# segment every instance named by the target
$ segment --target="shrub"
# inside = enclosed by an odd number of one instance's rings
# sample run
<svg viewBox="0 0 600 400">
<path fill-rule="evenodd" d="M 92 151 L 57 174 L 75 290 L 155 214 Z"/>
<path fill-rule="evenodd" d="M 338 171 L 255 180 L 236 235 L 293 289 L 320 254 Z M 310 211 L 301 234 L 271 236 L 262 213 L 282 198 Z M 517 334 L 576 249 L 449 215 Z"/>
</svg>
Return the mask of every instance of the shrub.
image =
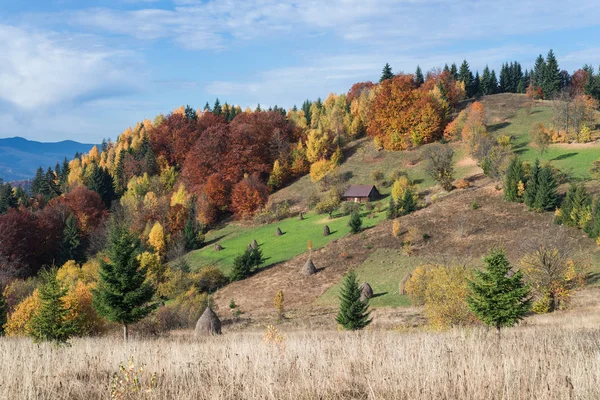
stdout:
<svg viewBox="0 0 600 400">
<path fill-rule="evenodd" d="M 470 184 L 467 180 L 463 179 L 459 179 L 454 182 L 454 187 L 456 187 L 458 189 L 466 189 L 470 187 Z"/>
<path fill-rule="evenodd" d="M 479 206 L 477 201 L 475 200 L 474 199 L 471 205 L 471 207 L 474 211 L 475 210 L 479 209 Z"/>
<path fill-rule="evenodd" d="M 348 223 L 351 230 L 351 232 L 355 234 L 360 232 L 362 229 L 362 219 L 359 212 L 355 211 L 356 212 L 353 212 Z"/>
<path fill-rule="evenodd" d="M 360 205 L 359 203 L 351 202 L 344 202 L 342 205 L 342 213 L 345 215 L 349 215 L 360 211 Z"/>
<path fill-rule="evenodd" d="M 453 162 L 454 151 L 447 145 L 433 144 L 427 148 L 424 153 L 424 157 L 428 163 L 426 169 L 427 173 L 436 181 L 441 185 L 444 190 L 449 191 L 452 189 L 452 184 L 454 172 L 454 160 Z"/>
<path fill-rule="evenodd" d="M 384 180 L 385 178 L 385 176 L 383 172 L 379 170 L 373 170 L 370 174 L 371 181 L 372 180 L 378 182 L 378 183 Z"/>
<path fill-rule="evenodd" d="M 228 279 L 217 267 L 213 266 L 206 266 L 201 269 L 196 278 L 196 286 L 199 292 L 204 293 L 212 293 L 224 286 L 228 283 Z"/>
</svg>

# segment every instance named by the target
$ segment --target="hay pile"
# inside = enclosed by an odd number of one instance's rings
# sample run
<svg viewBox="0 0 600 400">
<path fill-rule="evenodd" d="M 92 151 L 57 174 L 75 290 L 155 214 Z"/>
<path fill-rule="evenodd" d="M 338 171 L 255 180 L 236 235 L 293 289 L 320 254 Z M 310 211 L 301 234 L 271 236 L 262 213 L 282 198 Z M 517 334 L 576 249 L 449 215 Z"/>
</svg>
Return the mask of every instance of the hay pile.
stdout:
<svg viewBox="0 0 600 400">
<path fill-rule="evenodd" d="M 372 298 L 374 293 L 370 285 L 366 282 L 365 282 L 360 286 L 361 294 L 360 300 L 362 301 Z"/>
<path fill-rule="evenodd" d="M 195 334 L 197 337 L 213 335 L 221 335 L 221 322 L 217 316 L 211 308 L 212 307 L 207 307 L 197 322 L 195 329 Z"/>
<path fill-rule="evenodd" d="M 308 259 L 306 263 L 304 265 L 301 272 L 303 274 L 301 275 L 309 276 L 314 274 L 317 272 L 316 268 L 311 259 Z"/>
<path fill-rule="evenodd" d="M 214 245 L 214 251 L 219 251 L 223 250 L 223 248 L 220 244 L 216 243 Z"/>
<path fill-rule="evenodd" d="M 279 227 L 278 226 L 275 234 L 277 236 L 282 236 L 283 234 L 283 233 Z"/>
<path fill-rule="evenodd" d="M 324 227 L 323 236 L 329 236 L 331 233 L 330 229 L 328 225 L 325 225 Z"/>
</svg>

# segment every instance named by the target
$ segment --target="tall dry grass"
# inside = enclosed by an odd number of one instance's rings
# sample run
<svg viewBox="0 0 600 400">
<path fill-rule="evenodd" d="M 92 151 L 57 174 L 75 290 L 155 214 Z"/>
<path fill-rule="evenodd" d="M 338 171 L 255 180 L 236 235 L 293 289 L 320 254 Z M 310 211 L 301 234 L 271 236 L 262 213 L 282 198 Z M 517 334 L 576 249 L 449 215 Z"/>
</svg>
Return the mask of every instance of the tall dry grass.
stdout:
<svg viewBox="0 0 600 400">
<path fill-rule="evenodd" d="M 364 332 L 360 333 L 314 332 L 288 332 L 282 345 L 265 344 L 262 333 L 238 333 L 200 340 L 186 335 L 154 340 L 136 340 L 126 344 L 115 338 L 76 339 L 70 348 L 55 348 L 49 345 L 36 346 L 27 339 L 0 338 L 0 399 L 109 399 L 111 377 L 131 355 L 137 364 L 146 364 L 143 376 L 157 375 L 157 385 L 152 391 L 132 398 L 166 399 L 551 399 L 600 399 L 600 331 L 578 324 L 573 326 L 527 326 L 505 331 L 499 342 L 495 333 L 480 329 L 433 333 Z"/>
</svg>

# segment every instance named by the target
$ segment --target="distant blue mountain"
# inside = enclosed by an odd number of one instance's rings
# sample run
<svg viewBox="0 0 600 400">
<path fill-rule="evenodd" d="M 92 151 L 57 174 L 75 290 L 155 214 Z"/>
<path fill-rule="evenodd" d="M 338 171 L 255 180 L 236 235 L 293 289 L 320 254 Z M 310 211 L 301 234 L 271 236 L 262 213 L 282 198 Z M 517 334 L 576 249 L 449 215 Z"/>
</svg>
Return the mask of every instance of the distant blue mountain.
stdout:
<svg viewBox="0 0 600 400">
<path fill-rule="evenodd" d="M 41 166 L 45 169 L 49 166 L 53 168 L 57 162 L 62 162 L 65 157 L 70 160 L 77 152 L 82 153 L 88 152 L 94 145 L 92 144 L 84 144 L 69 140 L 65 141 L 51 143 L 47 143 L 32 141 L 19 137 L 0 139 L 0 177 L 6 182 L 29 179 L 33 177 L 38 167 Z"/>
</svg>

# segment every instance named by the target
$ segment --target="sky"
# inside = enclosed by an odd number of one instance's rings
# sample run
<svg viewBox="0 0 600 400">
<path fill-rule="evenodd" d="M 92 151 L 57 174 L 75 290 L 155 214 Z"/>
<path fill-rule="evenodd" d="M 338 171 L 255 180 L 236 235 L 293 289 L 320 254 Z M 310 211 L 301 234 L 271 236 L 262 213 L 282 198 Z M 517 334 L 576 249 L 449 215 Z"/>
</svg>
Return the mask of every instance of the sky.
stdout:
<svg viewBox="0 0 600 400">
<path fill-rule="evenodd" d="M 486 64 L 497 70 L 506 61 L 520 61 L 524 68 L 531 68 L 538 54 L 546 54 L 552 47 L 562 69 L 572 72 L 585 64 L 600 65 L 600 16 L 596 0 L 582 0 L 566 5 L 565 1 L 461 0 L 327 0 L 244 0 L 0 0 L 0 137 L 20 136 L 33 140 L 46 141 L 75 140 L 87 143 L 99 143 L 102 138 L 115 138 L 128 127 L 144 119 L 167 113 L 182 105 L 202 108 L 207 101 L 212 105 L 215 99 L 244 107 L 298 106 L 306 99 L 325 98 L 330 92 L 345 93 L 354 82 L 379 79 L 383 65 L 388 61 L 395 72 L 413 73 L 418 64 L 424 71 L 466 59 L 474 71 L 481 71 Z"/>
</svg>

